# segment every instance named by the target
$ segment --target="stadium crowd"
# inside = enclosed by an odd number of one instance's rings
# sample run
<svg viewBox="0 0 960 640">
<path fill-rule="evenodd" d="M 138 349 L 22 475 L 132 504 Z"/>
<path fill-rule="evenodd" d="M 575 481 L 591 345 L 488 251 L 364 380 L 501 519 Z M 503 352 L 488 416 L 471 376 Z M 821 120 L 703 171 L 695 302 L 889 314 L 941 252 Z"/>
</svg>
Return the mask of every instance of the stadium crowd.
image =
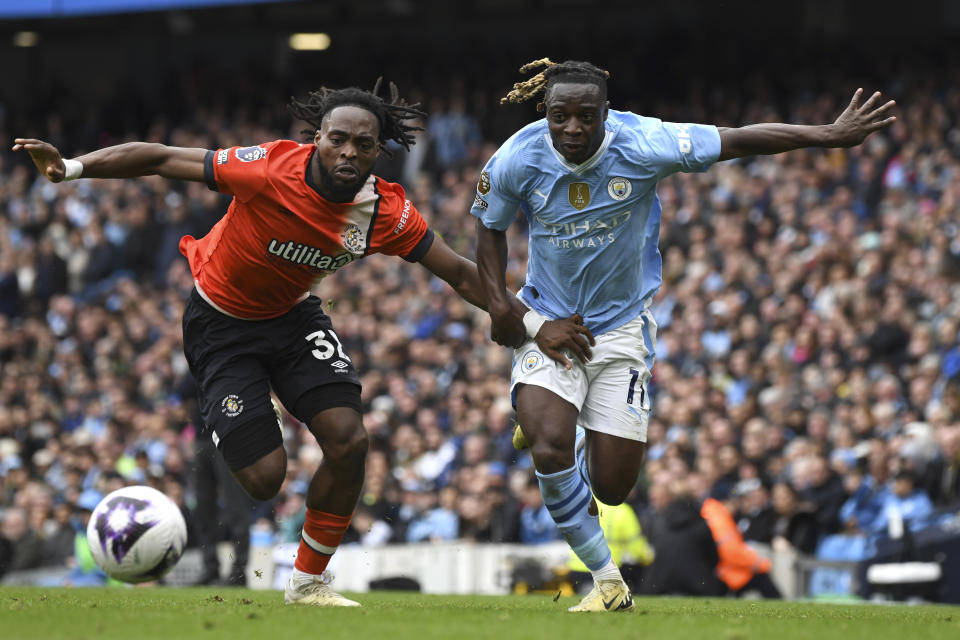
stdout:
<svg viewBox="0 0 960 640">
<path fill-rule="evenodd" d="M 660 327 L 645 478 L 629 498 L 656 552 L 682 539 L 675 529 L 690 521 L 669 517 L 672 503 L 714 497 L 733 513 L 745 539 L 812 555 L 831 534 L 873 540 L 898 518 L 917 529 L 958 510 L 960 486 L 960 89 L 933 81 L 960 75 L 955 67 L 950 74 L 899 76 L 880 89 L 899 100 L 899 122 L 858 149 L 814 150 L 722 163 L 705 174 L 673 176 L 660 184 L 664 286 L 653 307 Z M 183 234 L 201 235 L 224 213 L 227 201 L 199 184 L 175 184 L 157 178 L 48 184 L 23 158 L 0 154 L 0 572 L 75 562 L 75 535 L 99 497 L 126 483 L 150 483 L 174 498 L 192 526 L 199 488 L 191 471 L 200 426 L 192 416 L 179 319 L 193 280 L 176 244 Z M 536 543 L 559 537 L 540 499 L 528 456 L 511 446 L 510 352 L 490 342 L 487 315 L 469 306 L 427 271 L 376 255 L 326 278 L 317 288 L 362 376 L 366 427 L 371 437 L 365 489 L 348 539 L 361 544 L 458 539 Z M 491 104 L 482 118 L 459 96 L 431 102 L 431 117 L 413 152 L 385 161 L 377 173 L 405 184 L 410 199 L 456 251 L 473 257 L 474 219 L 468 215 L 480 167 L 500 141 L 489 138 Z M 816 93 L 795 88 L 781 104 L 758 90 L 750 99 L 719 87 L 707 97 L 657 103 L 653 116 L 730 125 L 764 121 L 829 123 L 853 88 L 838 80 Z M 159 117 L 135 137 L 182 146 L 213 148 L 298 136 L 296 123 L 287 130 L 278 104 L 269 119 L 204 109 L 200 102 L 180 123 Z M 275 541 L 295 541 L 303 515 L 303 494 L 322 453 L 307 430 L 287 414 L 282 421 L 290 463 L 284 490 L 274 502 L 251 505 L 253 527 Z M 12 131 L 0 114 L 0 139 L 37 134 L 75 155 L 56 116 L 33 132 Z M 508 277 L 519 288 L 525 258 L 524 225 L 514 225 Z M 93 134 L 85 143 L 110 141 Z"/>
</svg>

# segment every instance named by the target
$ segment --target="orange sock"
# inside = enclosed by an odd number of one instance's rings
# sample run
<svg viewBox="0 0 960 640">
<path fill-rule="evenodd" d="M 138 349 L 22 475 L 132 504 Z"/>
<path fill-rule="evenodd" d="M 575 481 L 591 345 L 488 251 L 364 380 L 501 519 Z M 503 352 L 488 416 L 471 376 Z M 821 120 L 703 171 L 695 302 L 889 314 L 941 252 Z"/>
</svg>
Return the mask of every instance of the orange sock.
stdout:
<svg viewBox="0 0 960 640">
<path fill-rule="evenodd" d="M 326 568 L 332 555 L 335 551 L 348 527 L 352 517 L 336 515 L 307 508 L 305 521 L 294 567 L 298 570 L 315 575 L 320 575 Z"/>
</svg>

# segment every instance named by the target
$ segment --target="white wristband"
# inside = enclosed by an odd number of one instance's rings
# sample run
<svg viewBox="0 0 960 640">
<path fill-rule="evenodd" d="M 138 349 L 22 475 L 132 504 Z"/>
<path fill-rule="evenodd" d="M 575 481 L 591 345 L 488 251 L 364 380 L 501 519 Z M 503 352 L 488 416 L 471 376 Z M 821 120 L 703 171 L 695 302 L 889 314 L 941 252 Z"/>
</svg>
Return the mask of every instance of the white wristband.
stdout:
<svg viewBox="0 0 960 640">
<path fill-rule="evenodd" d="M 548 319 L 547 317 L 532 309 L 523 316 L 523 323 L 526 329 L 527 334 L 530 339 L 535 339 L 541 327 Z"/>
<path fill-rule="evenodd" d="M 63 162 L 65 166 L 65 172 L 64 181 L 68 181 L 80 178 L 83 170 L 83 166 L 81 162 L 71 159 L 64 159 Z"/>
</svg>

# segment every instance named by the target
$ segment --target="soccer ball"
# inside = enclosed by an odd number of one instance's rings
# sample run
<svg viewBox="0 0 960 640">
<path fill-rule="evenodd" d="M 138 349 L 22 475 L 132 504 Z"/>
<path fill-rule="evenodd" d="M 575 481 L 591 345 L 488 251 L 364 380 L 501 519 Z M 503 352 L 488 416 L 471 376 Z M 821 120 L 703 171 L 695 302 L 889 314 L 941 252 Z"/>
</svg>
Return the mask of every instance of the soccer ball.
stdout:
<svg viewBox="0 0 960 640">
<path fill-rule="evenodd" d="M 179 509 L 173 501 L 161 492 L 146 486 L 130 486 L 116 490 L 102 499 L 92 513 L 87 528 L 88 545 L 96 562 L 107 575 L 122 582 L 137 583 L 159 579 L 169 571 L 180 558 L 187 539 L 186 523 Z"/>
</svg>

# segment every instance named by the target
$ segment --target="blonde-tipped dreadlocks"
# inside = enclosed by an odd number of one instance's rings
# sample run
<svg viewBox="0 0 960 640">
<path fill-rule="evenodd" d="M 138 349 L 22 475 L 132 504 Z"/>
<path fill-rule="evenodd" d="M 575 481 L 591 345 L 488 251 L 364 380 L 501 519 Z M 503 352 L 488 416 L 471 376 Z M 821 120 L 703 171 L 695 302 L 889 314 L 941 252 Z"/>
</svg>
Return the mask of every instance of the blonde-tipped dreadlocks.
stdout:
<svg viewBox="0 0 960 640">
<path fill-rule="evenodd" d="M 390 102 L 378 96 L 382 78 L 378 78 L 372 92 L 353 87 L 337 90 L 322 87 L 318 90 L 309 92 L 306 102 L 300 102 L 292 98 L 288 108 L 294 116 L 309 123 L 315 129 L 302 131 L 305 135 L 312 136 L 319 130 L 326 115 L 336 107 L 348 105 L 362 108 L 374 114 L 379 124 L 379 142 L 384 143 L 388 140 L 393 140 L 409 151 L 410 145 L 415 144 L 413 133 L 424 128 L 405 123 L 409 120 L 426 116 L 426 112 L 419 110 L 420 104 L 408 105 L 404 99 L 399 98 L 399 93 L 395 83 L 390 83 Z M 391 155 L 388 149 L 382 148 L 384 153 Z"/>
<path fill-rule="evenodd" d="M 527 73 L 542 67 L 543 70 L 528 79 L 514 84 L 513 90 L 500 100 L 501 104 L 512 103 L 521 103 L 541 93 L 545 95 L 548 88 L 553 84 L 559 81 L 589 82 L 596 85 L 601 89 L 602 97 L 606 98 L 606 81 L 609 76 L 609 72 L 590 63 L 578 61 L 567 61 L 560 63 L 554 63 L 548 58 L 543 58 L 523 65 L 520 69 L 520 73 Z M 536 105 L 539 112 L 544 109 L 544 105 L 542 101 Z"/>
</svg>

